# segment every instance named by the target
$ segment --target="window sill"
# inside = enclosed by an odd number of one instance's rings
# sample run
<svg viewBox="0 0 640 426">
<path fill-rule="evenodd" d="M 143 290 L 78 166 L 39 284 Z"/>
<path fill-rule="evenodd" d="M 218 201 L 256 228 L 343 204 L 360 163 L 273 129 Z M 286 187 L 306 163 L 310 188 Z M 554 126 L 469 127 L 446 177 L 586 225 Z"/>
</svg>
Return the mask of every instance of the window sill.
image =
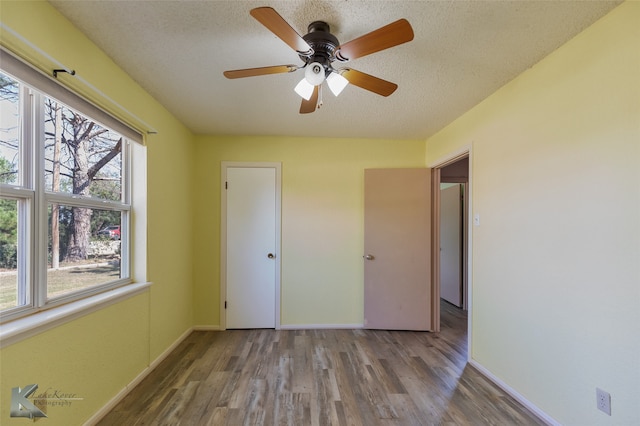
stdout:
<svg viewBox="0 0 640 426">
<path fill-rule="evenodd" d="M 6 323 L 0 326 L 0 348 L 3 348 L 83 316 L 99 310 L 103 308 L 147 291 L 151 284 L 150 282 L 143 282 L 128 285 L 77 301 L 73 302 Z"/>
</svg>

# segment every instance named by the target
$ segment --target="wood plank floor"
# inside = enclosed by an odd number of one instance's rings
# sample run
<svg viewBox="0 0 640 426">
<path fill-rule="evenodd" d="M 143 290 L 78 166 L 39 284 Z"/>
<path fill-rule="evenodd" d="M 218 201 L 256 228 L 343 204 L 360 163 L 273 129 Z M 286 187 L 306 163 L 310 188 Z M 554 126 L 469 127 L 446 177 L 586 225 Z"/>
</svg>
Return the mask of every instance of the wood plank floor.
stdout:
<svg viewBox="0 0 640 426">
<path fill-rule="evenodd" d="M 421 425 L 540 425 L 544 424 L 466 363 L 466 313 L 442 302 L 441 333 L 364 330 L 237 330 L 192 333 L 166 360 L 115 407 L 99 424 L 106 425 Z"/>
</svg>

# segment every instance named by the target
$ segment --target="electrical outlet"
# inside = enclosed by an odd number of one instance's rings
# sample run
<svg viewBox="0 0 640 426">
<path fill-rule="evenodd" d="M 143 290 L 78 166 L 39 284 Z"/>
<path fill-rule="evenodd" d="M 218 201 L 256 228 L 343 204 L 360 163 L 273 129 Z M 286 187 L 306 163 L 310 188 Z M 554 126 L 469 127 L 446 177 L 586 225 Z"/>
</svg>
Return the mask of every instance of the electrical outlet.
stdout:
<svg viewBox="0 0 640 426">
<path fill-rule="evenodd" d="M 597 408 L 607 414 L 607 415 L 611 416 L 611 397 L 609 393 L 601 389 L 597 388 L 596 387 L 597 404 Z"/>
</svg>

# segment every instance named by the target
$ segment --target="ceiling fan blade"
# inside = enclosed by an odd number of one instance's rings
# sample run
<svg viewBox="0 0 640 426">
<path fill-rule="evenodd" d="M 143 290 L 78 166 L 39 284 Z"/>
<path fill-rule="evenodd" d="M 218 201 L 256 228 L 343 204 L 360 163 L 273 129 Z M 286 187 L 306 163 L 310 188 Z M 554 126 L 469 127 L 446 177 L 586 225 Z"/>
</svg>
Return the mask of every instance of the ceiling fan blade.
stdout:
<svg viewBox="0 0 640 426">
<path fill-rule="evenodd" d="M 315 86 L 312 95 L 308 101 L 303 98 L 300 109 L 300 114 L 305 114 L 314 112 L 316 110 L 318 101 L 319 93 L 319 86 Z"/>
<path fill-rule="evenodd" d="M 285 73 L 296 71 L 299 67 L 292 65 L 281 65 L 277 66 L 273 66 L 254 68 L 234 70 L 224 71 L 224 76 L 230 79 L 242 78 L 256 76 L 272 74 Z"/>
<path fill-rule="evenodd" d="M 394 83 L 381 79 L 359 71 L 347 68 L 341 71 L 340 74 L 348 80 L 351 84 L 370 91 L 385 97 L 390 95 L 397 89 L 398 85 Z"/>
<path fill-rule="evenodd" d="M 300 53 L 308 53 L 312 52 L 312 49 L 308 43 L 271 7 L 259 7 L 251 10 L 249 14 L 256 19 L 293 49 Z"/>
<path fill-rule="evenodd" d="M 339 46 L 337 54 L 341 60 L 350 60 L 358 58 L 413 40 L 414 34 L 411 26 L 406 19 L 401 19 Z"/>
</svg>

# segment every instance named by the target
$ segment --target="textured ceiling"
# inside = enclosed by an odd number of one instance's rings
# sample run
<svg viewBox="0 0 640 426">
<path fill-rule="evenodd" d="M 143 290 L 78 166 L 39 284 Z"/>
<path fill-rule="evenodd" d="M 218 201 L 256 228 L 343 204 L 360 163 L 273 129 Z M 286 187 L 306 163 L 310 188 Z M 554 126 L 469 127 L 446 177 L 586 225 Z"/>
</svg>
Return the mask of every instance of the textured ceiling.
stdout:
<svg viewBox="0 0 640 426">
<path fill-rule="evenodd" d="M 367 138 L 426 139 L 550 53 L 616 6 L 620 1 L 378 1 L 336 0 L 272 1 L 70 1 L 52 0 L 52 4 L 191 130 L 198 134 L 276 135 Z M 270 5 L 301 35 L 305 35 L 308 24 L 315 20 L 326 21 L 340 42 L 344 43 L 401 18 L 409 19 L 416 37 L 411 42 L 349 62 L 344 65 L 399 84 L 398 90 L 386 98 L 350 85 L 337 98 L 325 89 L 322 108 L 311 114 L 299 115 L 300 99 L 292 89 L 303 76 L 302 71 L 232 80 L 223 77 L 224 70 L 286 64 L 302 64 L 296 53 L 248 14 L 251 8 Z"/>
</svg>

